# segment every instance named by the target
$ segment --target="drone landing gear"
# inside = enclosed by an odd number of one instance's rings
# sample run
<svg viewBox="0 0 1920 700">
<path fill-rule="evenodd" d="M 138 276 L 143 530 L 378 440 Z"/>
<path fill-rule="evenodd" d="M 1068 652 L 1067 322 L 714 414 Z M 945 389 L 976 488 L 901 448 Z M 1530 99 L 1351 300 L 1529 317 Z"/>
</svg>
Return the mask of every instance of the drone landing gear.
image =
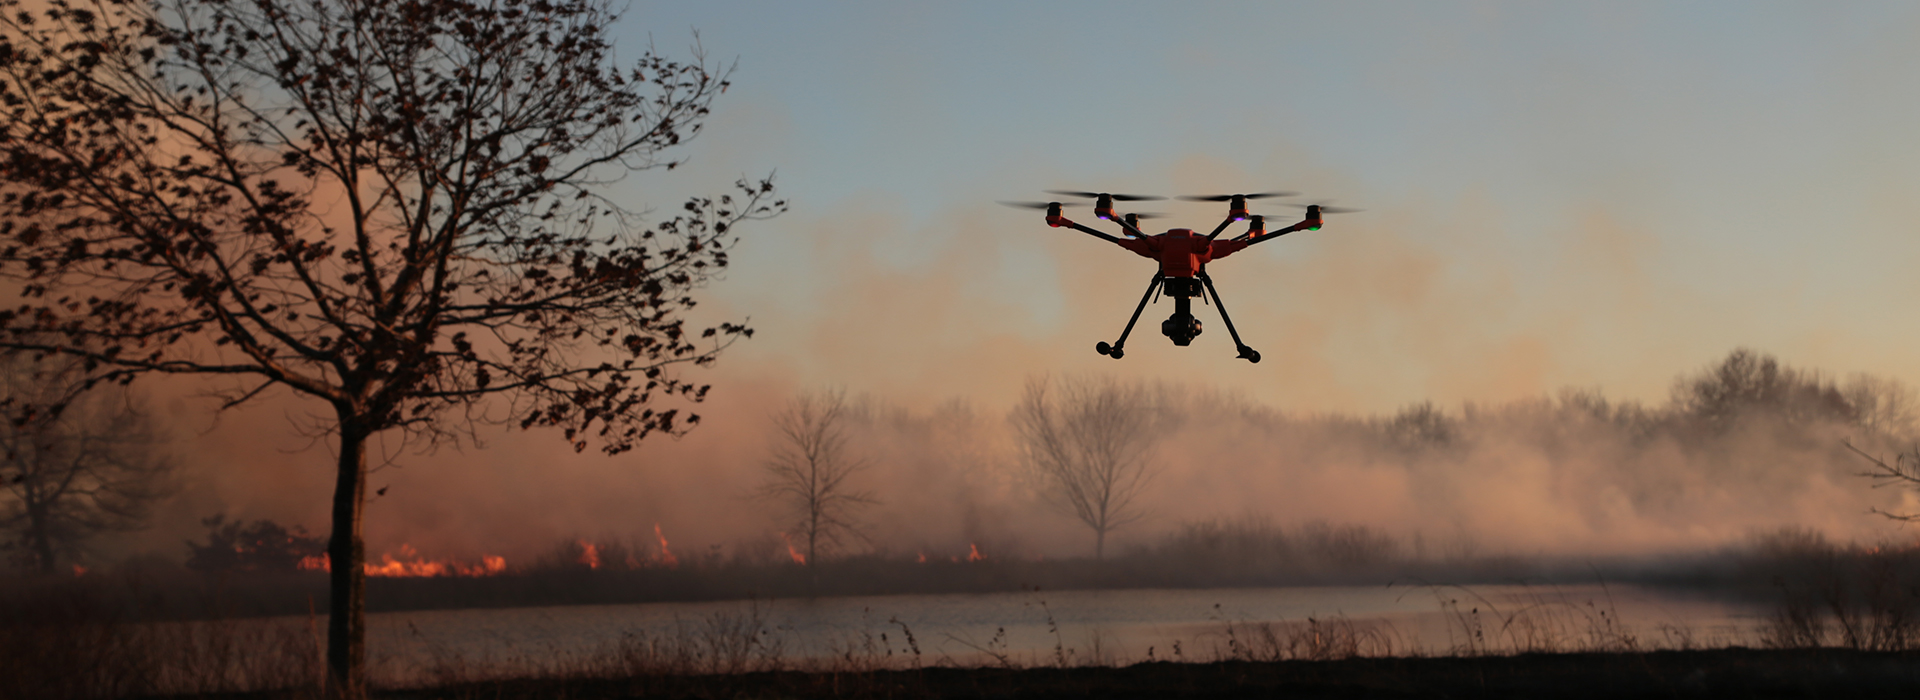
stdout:
<svg viewBox="0 0 1920 700">
<path fill-rule="evenodd" d="M 1210 278 L 1204 270 L 1200 270 L 1197 274 L 1198 279 L 1205 285 L 1207 291 L 1211 296 L 1237 348 L 1237 357 L 1247 360 L 1252 363 L 1258 363 L 1261 358 L 1260 353 L 1242 342 Z"/>
<path fill-rule="evenodd" d="M 1202 284 L 1219 310 L 1237 349 L 1238 357 L 1257 364 L 1261 358 L 1260 353 L 1241 341 L 1209 276 L 1202 269 L 1195 278 L 1166 277 L 1156 272 L 1118 340 L 1111 345 L 1103 341 L 1096 344 L 1096 352 L 1120 360 L 1124 355 L 1124 344 L 1137 322 L 1144 307 L 1152 298 L 1156 290 L 1164 288 L 1168 296 L 1173 297 L 1176 303 L 1176 311 L 1160 325 L 1162 333 L 1178 346 L 1188 346 L 1202 331 L 1202 324 L 1191 312 L 1191 298 L 1200 295 Z"/>
<path fill-rule="evenodd" d="M 1160 284 L 1163 277 L 1157 272 L 1151 278 L 1146 290 L 1118 340 L 1111 345 L 1103 341 L 1096 344 L 1096 350 L 1099 354 L 1108 356 L 1114 359 L 1121 359 L 1124 355 L 1123 345 L 1136 323 L 1142 311 Z"/>
</svg>

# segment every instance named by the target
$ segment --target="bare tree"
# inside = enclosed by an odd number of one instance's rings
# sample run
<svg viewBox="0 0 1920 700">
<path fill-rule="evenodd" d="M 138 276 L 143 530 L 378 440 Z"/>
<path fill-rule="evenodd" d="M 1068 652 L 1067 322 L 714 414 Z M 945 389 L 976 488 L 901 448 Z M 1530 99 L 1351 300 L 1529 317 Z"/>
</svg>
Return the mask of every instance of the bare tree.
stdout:
<svg viewBox="0 0 1920 700">
<path fill-rule="evenodd" d="M 766 467 L 769 478 L 760 493 L 786 506 L 788 527 L 804 539 L 806 565 L 814 566 L 822 554 L 860 536 L 857 516 L 861 510 L 878 502 L 870 492 L 854 490 L 847 480 L 866 467 L 865 461 L 853 455 L 848 445 L 847 426 L 850 408 L 842 390 L 797 395 L 774 419 L 778 439 Z"/>
<path fill-rule="evenodd" d="M 1846 448 L 1867 461 L 1869 469 L 1856 475 L 1871 480 L 1874 488 L 1901 487 L 1920 492 L 1920 447 L 1911 446 L 1914 439 L 1916 422 L 1915 391 L 1897 380 L 1862 374 L 1853 376 L 1844 389 L 1845 395 L 1858 414 L 1857 426 L 1867 431 L 1861 437 L 1868 445 L 1909 444 L 1909 448 L 1896 454 L 1891 461 L 1862 449 L 1851 442 L 1845 443 Z M 1905 522 L 1920 522 L 1920 513 L 1894 513 L 1874 507 L 1870 511 L 1890 519 Z"/>
<path fill-rule="evenodd" d="M 173 493 L 175 464 L 158 448 L 161 441 L 150 420 L 126 390 L 92 392 L 60 412 L 40 412 L 20 420 L 0 421 L 0 531 L 13 537 L 0 548 L 20 550 L 21 560 L 45 573 L 55 573 L 59 559 L 77 560 L 89 541 L 102 534 L 137 530 L 148 524 L 155 503 Z M 19 356 L 0 357 L 0 390 L 5 391 L 0 403 L 42 403 L 65 392 L 64 377 L 51 363 L 39 368 Z"/>
<path fill-rule="evenodd" d="M 1896 455 L 1892 462 L 1862 450 L 1849 442 L 1844 444 L 1848 449 L 1867 461 L 1871 468 L 1856 475 L 1872 480 L 1874 488 L 1893 486 L 1920 491 L 1920 447 L 1911 448 Z M 1920 513 L 1895 513 L 1874 507 L 1869 511 L 1892 520 L 1907 522 L 1920 522 Z"/>
<path fill-rule="evenodd" d="M 1055 383 L 1045 378 L 1029 379 L 1022 400 L 1011 414 L 1030 473 L 1044 502 L 1062 514 L 1074 517 L 1094 531 L 1096 560 L 1104 557 L 1104 543 L 1108 532 L 1140 520 L 1146 514 L 1137 501 L 1153 475 L 1149 452 L 1156 441 L 1152 395 L 1141 385 L 1126 385 L 1110 377 L 1071 377 Z"/>
<path fill-rule="evenodd" d="M 88 372 L 83 388 L 154 372 L 217 376 L 227 410 L 276 389 L 323 402 L 332 410 L 314 426 L 338 440 L 330 540 L 329 683 L 335 696 L 361 695 L 365 670 L 363 514 L 369 437 L 390 433 L 428 445 L 484 423 L 560 427 L 575 451 L 594 439 L 611 455 L 656 432 L 683 432 L 699 420 L 676 404 L 701 401 L 709 388 L 679 379 L 675 366 L 708 363 L 749 328 L 732 322 L 695 330 L 683 320 L 697 290 L 727 265 L 737 223 L 776 214 L 771 181 L 739 182 L 737 195 L 690 198 L 673 218 L 648 226 L 605 198 L 605 186 L 634 171 L 672 168 L 664 152 L 697 134 L 713 99 L 727 87 L 727 72 L 643 52 L 632 65 L 616 66 L 609 31 L 618 19 L 605 0 L 59 0 L 31 13 L 17 0 L 0 1 L 0 276 L 15 283 L 22 303 L 0 311 L 0 347 L 82 359 Z M 16 411 L 58 411 L 65 399 Z"/>
</svg>

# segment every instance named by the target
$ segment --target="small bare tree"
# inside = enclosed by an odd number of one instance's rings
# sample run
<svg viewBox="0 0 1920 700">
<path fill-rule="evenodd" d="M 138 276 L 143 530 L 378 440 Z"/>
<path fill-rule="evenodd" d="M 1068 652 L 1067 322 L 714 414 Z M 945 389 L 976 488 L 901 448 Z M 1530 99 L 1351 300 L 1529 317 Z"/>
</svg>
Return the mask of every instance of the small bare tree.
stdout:
<svg viewBox="0 0 1920 700">
<path fill-rule="evenodd" d="M 0 532 L 10 536 L 0 549 L 18 549 L 18 559 L 45 573 L 54 573 L 59 559 L 76 560 L 89 540 L 106 533 L 132 531 L 147 525 L 154 503 L 173 493 L 175 464 L 154 447 L 160 441 L 147 417 L 124 390 L 102 391 L 84 396 L 61 411 L 41 411 L 16 420 L 0 420 Z M 0 356 L 0 406 L 21 402 L 45 405 L 51 397 L 65 394 L 69 373 L 52 372 L 16 355 Z"/>
<path fill-rule="evenodd" d="M 843 390 L 799 394 L 774 419 L 778 441 L 766 466 L 770 478 L 760 491 L 765 497 L 779 501 L 787 508 L 788 527 L 805 539 L 805 564 L 813 567 L 823 551 L 844 545 L 849 539 L 860 538 L 858 512 L 878 502 L 870 492 L 853 490 L 847 480 L 866 467 L 865 461 L 850 454 L 846 430 L 850 409 Z"/>
<path fill-rule="evenodd" d="M 1010 417 L 1018 434 L 1027 466 L 1043 501 L 1060 513 L 1076 518 L 1095 532 L 1095 559 L 1103 558 L 1107 533 L 1141 519 L 1146 514 L 1137 501 L 1153 476 L 1149 452 L 1156 440 L 1153 403 L 1146 387 L 1123 384 L 1110 377 L 1072 377 L 1056 383 L 1044 378 L 1029 380 L 1023 398 Z"/>
</svg>

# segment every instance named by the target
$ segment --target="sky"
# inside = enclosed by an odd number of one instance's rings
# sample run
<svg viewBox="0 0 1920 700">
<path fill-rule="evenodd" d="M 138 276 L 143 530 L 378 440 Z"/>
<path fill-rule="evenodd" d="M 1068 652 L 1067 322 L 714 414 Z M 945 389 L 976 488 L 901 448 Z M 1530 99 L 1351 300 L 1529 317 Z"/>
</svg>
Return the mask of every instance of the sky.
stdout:
<svg viewBox="0 0 1920 700">
<path fill-rule="evenodd" d="M 1920 75 L 1912 42 L 1920 11 L 1907 3 L 1851 3 L 1838 7 L 1783 3 L 645 3 L 632 5 L 620 34 L 671 53 L 698 36 L 709 60 L 738 67 L 706 133 L 686 151 L 690 168 L 630 182 L 638 197 L 665 206 L 684 190 L 774 172 L 793 212 L 743 233 L 732 274 L 710 290 L 716 307 L 753 320 L 759 334 L 732 352 L 717 374 L 774 366 L 807 384 L 1006 399 L 1027 372 L 1101 371 L 1232 384 L 1286 408 L 1385 411 L 1407 403 L 1505 400 L 1575 384 L 1644 400 L 1663 398 L 1672 375 L 1747 345 L 1803 366 L 1920 379 L 1907 355 L 1920 327 L 1898 310 L 1914 289 L 1920 144 L 1907 133 L 1920 115 Z M 1045 188 L 1175 195 L 1284 190 L 1367 210 L 1212 267 L 1225 301 L 1264 363 L 1239 363 L 1216 323 L 1192 348 L 1174 348 L 1147 328 L 1120 364 L 1090 351 L 1119 332 L 1151 267 L 1093 238 L 1045 226 L 1038 212 L 998 207 L 995 200 L 1046 200 Z M 1166 225 L 1209 230 L 1224 207 L 1172 201 L 1140 208 L 1177 214 Z"/>
<path fill-rule="evenodd" d="M 924 411 L 961 398 L 997 422 L 1031 376 L 1094 373 L 1226 390 L 1279 411 L 1385 413 L 1425 400 L 1444 407 L 1507 402 L 1583 386 L 1620 400 L 1663 401 L 1674 378 L 1746 346 L 1837 377 L 1867 372 L 1920 386 L 1920 324 L 1909 310 L 1920 254 L 1920 140 L 1920 7 L 1911 3 L 1653 2 L 867 3 L 637 2 L 615 29 L 622 55 L 689 56 L 696 37 L 708 63 L 735 68 L 704 132 L 681 151 L 685 167 L 633 175 L 612 193 L 631 208 L 671 212 L 686 195 L 722 193 L 734 179 L 774 176 L 790 213 L 742 228 L 730 271 L 702 292 L 697 321 L 747 320 L 757 332 L 690 377 L 715 385 L 704 426 L 682 440 L 657 440 L 624 459 L 572 455 L 558 437 L 486 436 L 487 446 L 406 457 L 375 481 L 404 485 L 368 511 L 374 549 L 404 541 L 454 543 L 447 532 L 480 528 L 553 538 L 598 527 L 632 533 L 664 518 L 668 534 L 715 529 L 703 517 L 753 521 L 753 467 L 765 457 L 768 416 L 796 391 L 836 388 Z M 1178 195 L 1287 190 L 1361 211 L 1213 264 L 1210 270 L 1244 340 L 1264 355 L 1259 365 L 1240 361 L 1212 309 L 1197 310 L 1207 330 L 1191 347 L 1176 348 L 1156 333 L 1171 304 L 1149 307 L 1119 362 L 1092 351 L 1119 334 L 1153 267 L 1133 254 L 996 201 L 1047 199 L 1047 188 Z M 287 429 L 291 405 L 195 423 L 185 439 L 207 468 L 171 516 L 180 521 L 219 510 L 323 526 L 330 457 Z M 1143 203 L 1169 226 L 1210 230 L 1225 206 L 1177 201 Z M 744 537 L 764 522 L 694 539 Z M 1298 213 L 1268 199 L 1255 212 Z"/>
</svg>

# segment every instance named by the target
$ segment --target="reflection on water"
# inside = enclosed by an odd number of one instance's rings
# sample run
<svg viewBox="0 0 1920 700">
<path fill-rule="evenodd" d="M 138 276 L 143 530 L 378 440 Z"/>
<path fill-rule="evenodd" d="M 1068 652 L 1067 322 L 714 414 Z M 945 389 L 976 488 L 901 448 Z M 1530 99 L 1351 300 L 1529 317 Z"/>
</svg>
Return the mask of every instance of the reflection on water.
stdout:
<svg viewBox="0 0 1920 700">
<path fill-rule="evenodd" d="M 430 669 L 450 667 L 504 674 L 592 657 L 628 638 L 692 641 L 724 635 L 715 625 L 757 624 L 761 641 L 789 662 L 859 656 L 905 665 L 984 665 L 1123 664 L 1150 659 L 1205 661 L 1245 655 L 1249 636 L 1266 625 L 1339 624 L 1378 631 L 1372 653 L 1429 654 L 1597 649 L 1710 647 L 1754 643 L 1762 610 L 1654 588 L 1592 586 L 1344 587 L 1180 590 L 1040 591 L 966 595 L 915 595 L 783 600 L 403 612 L 369 615 L 369 644 L 377 677 L 390 684 L 426 681 Z"/>
</svg>

